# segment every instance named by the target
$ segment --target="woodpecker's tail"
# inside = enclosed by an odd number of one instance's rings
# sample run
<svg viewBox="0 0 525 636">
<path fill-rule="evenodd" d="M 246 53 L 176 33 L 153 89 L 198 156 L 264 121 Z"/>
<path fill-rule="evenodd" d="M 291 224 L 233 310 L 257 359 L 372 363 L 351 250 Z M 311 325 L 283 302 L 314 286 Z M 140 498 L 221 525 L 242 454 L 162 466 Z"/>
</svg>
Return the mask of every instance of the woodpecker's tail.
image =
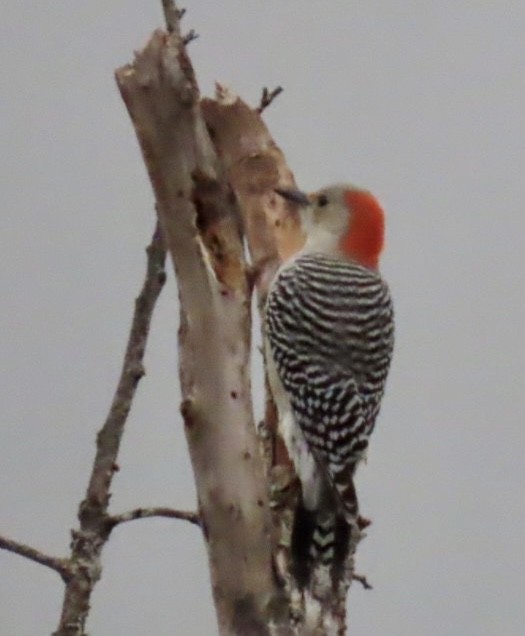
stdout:
<svg viewBox="0 0 525 636">
<path fill-rule="evenodd" d="M 349 547 L 352 526 L 348 524 L 343 514 L 332 510 L 314 511 L 307 510 L 301 500 L 296 509 L 292 534 L 291 550 L 293 573 L 295 579 L 301 587 L 305 587 L 309 584 L 313 570 L 317 565 L 324 565 L 330 569 L 332 581 L 337 582 L 343 573 Z"/>
<path fill-rule="evenodd" d="M 359 510 L 358 500 L 353 477 L 355 470 L 355 464 L 348 464 L 342 466 L 340 470 L 334 465 L 329 475 L 329 479 L 335 489 L 337 502 L 336 506 L 340 509 L 342 514 L 350 526 L 357 525 Z"/>
</svg>

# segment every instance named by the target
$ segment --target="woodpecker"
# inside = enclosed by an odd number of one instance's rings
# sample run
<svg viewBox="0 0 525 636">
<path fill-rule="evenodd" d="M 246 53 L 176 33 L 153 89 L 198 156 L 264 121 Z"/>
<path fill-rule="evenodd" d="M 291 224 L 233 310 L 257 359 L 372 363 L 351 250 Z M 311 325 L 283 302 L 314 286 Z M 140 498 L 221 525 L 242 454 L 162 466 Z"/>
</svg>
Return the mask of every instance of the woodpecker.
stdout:
<svg viewBox="0 0 525 636">
<path fill-rule="evenodd" d="M 384 213 L 377 199 L 369 192 L 350 185 L 333 185 L 310 195 L 297 190 L 278 188 L 274 191 L 299 209 L 306 240 L 303 248 L 280 267 L 270 287 L 265 309 L 265 347 L 269 382 L 278 411 L 279 429 L 301 484 L 302 496 L 296 510 L 291 549 L 295 578 L 305 586 L 318 563 L 329 567 L 332 577 L 341 576 L 352 531 L 357 531 L 358 503 L 353 479 L 356 467 L 364 457 L 378 415 L 393 352 L 394 336 L 393 307 L 388 287 L 377 269 L 384 242 Z"/>
</svg>

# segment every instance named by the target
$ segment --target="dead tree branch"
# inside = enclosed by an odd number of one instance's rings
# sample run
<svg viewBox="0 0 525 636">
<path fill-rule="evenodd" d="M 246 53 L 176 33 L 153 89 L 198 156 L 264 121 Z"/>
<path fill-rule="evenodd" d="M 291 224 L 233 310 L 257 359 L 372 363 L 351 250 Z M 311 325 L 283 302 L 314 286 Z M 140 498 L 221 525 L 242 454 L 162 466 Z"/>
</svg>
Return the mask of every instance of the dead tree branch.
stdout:
<svg viewBox="0 0 525 636">
<path fill-rule="evenodd" d="M 113 528 L 120 524 L 134 520 L 155 517 L 162 517 L 183 520 L 196 525 L 200 525 L 200 520 L 197 513 L 189 511 L 183 511 L 165 507 L 155 507 L 151 508 L 139 508 L 123 513 L 116 515 L 112 515 L 108 520 L 108 524 Z"/>
<path fill-rule="evenodd" d="M 112 529 L 108 521 L 108 508 L 113 475 L 118 468 L 117 457 L 124 428 L 138 383 L 144 374 L 143 359 L 153 310 L 166 278 L 164 267 L 166 252 L 158 225 L 147 251 L 147 271 L 142 289 L 135 302 L 135 309 L 121 374 L 111 407 L 105 422 L 98 434 L 96 455 L 85 499 L 80 504 L 79 513 L 80 529 L 72 531 L 71 557 L 67 560 L 68 572 L 60 622 L 54 636 L 85 636 L 84 628 L 89 608 L 91 593 L 101 574 L 100 555 Z"/>
<path fill-rule="evenodd" d="M 283 155 L 272 138 L 260 115 L 260 109 L 253 109 L 222 86 L 217 86 L 216 100 L 203 100 L 202 107 L 210 133 L 241 207 L 248 246 L 253 264 L 254 282 L 258 292 L 261 318 L 269 285 L 278 266 L 301 248 L 304 241 L 298 218 L 292 209 L 273 193 L 276 186 L 294 186 L 294 180 Z M 278 576 L 284 581 L 291 611 L 306 634 L 344 633 L 347 589 L 353 577 L 353 557 L 348 560 L 347 573 L 336 590 L 328 590 L 314 581 L 310 594 L 315 611 L 305 606 L 304 596 L 298 604 L 295 582 L 290 576 L 288 547 L 297 493 L 297 483 L 284 446 L 277 432 L 276 412 L 270 395 L 267 390 L 266 416 L 260 430 L 265 453 L 268 480 L 272 499 L 271 503 L 275 537 L 274 552 Z M 360 537 L 356 532 L 349 552 L 352 556 Z M 364 585 L 365 580 L 359 577 L 359 581 Z"/>
<path fill-rule="evenodd" d="M 0 536 L 0 548 L 22 556 L 39 564 L 47 567 L 55 571 L 61 576 L 65 582 L 70 577 L 69 561 L 65 559 L 48 555 L 32 547 L 7 538 Z"/>
<path fill-rule="evenodd" d="M 259 105 L 256 110 L 260 114 L 262 114 L 264 110 L 268 108 L 276 98 L 276 97 L 282 93 L 284 89 L 280 86 L 277 86 L 276 88 L 270 91 L 267 87 L 263 88 L 261 97 Z"/>
<path fill-rule="evenodd" d="M 373 586 L 369 583 L 367 579 L 364 575 L 360 575 L 355 573 L 352 574 L 352 579 L 357 582 L 358 582 L 362 585 L 364 589 L 369 590 L 373 589 Z"/>
<path fill-rule="evenodd" d="M 279 265 L 302 246 L 303 239 L 298 216 L 273 190 L 278 186 L 294 186 L 295 182 L 283 154 L 274 141 L 258 111 L 253 109 L 223 86 L 218 84 L 216 88 L 216 99 L 202 99 L 202 107 L 208 129 L 241 208 L 245 233 L 252 264 L 252 281 L 257 291 L 259 309 L 262 317 L 268 288 Z M 288 547 L 294 504 L 294 477 L 285 447 L 277 433 L 276 412 L 268 388 L 266 394 L 266 416 L 259 429 L 263 447 L 267 479 L 272 498 L 271 504 L 274 529 L 274 554 L 279 576 L 289 582 L 287 545 Z"/>
<path fill-rule="evenodd" d="M 199 102 L 199 93 L 193 70 L 178 27 L 170 35 L 158 30 L 131 64 L 116 71 L 117 83 L 134 125 L 156 198 L 158 215 L 177 277 L 181 310 L 179 338 L 179 364 L 183 400 L 182 411 L 199 500 L 201 523 L 208 550 L 213 592 L 221 634 L 268 634 L 268 608 L 276 593 L 272 571 L 271 548 L 271 524 L 266 487 L 253 419 L 249 375 L 250 337 L 249 291 L 237 209 L 208 135 Z"/>
<path fill-rule="evenodd" d="M 316 636 L 345 633 L 346 581 L 327 598 L 317 597 L 314 589 L 298 590 L 289 572 L 289 538 L 297 485 L 285 449 L 277 434 L 275 409 L 268 391 L 266 416 L 258 438 L 253 420 L 250 379 L 251 322 L 250 305 L 252 288 L 256 287 L 261 313 L 272 278 L 278 266 L 301 247 L 304 240 L 296 213 L 273 191 L 276 186 L 294 185 L 293 176 L 260 115 L 284 89 L 264 90 L 258 108 L 253 109 L 218 85 L 216 100 L 202 100 L 185 46 L 197 36 L 193 30 L 181 36 L 180 21 L 184 13 L 172 0 L 161 0 L 168 32 L 157 30 L 131 63 L 116 71 L 117 84 L 132 120 L 156 199 L 157 226 L 149 247 L 146 278 L 136 303 L 121 375 L 106 421 L 97 436 L 96 454 L 86 494 L 78 510 L 79 528 L 72 531 L 71 555 L 66 559 L 52 557 L 26 545 L 0 537 L 0 547 L 57 571 L 66 584 L 60 621 L 54 636 L 86 636 L 85 625 L 95 584 L 101 578 L 101 552 L 115 526 L 137 519 L 161 517 L 185 520 L 202 528 L 208 551 L 212 587 L 221 636 Z M 164 284 L 166 250 L 170 255 L 176 274 L 180 300 L 179 369 L 183 400 L 181 408 L 197 488 L 199 512 L 183 511 L 165 507 L 139 508 L 112 516 L 108 511 L 111 487 L 124 428 L 139 381 L 144 375 L 143 359 L 154 306 Z M 353 579 L 370 588 L 365 577 L 355 574 L 350 559 L 347 584 Z M 247 240 L 252 265 L 245 263 L 243 237 Z"/>
<path fill-rule="evenodd" d="M 199 36 L 195 31 L 194 29 L 190 29 L 190 30 L 182 39 L 184 44 L 187 45 L 191 42 L 199 38 Z"/>
</svg>

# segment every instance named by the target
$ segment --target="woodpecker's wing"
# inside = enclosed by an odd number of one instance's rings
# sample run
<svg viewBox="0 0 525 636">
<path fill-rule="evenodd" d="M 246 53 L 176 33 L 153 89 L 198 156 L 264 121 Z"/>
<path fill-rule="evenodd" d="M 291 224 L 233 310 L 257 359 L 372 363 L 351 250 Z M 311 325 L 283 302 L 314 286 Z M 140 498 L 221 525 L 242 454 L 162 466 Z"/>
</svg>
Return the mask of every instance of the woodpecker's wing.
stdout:
<svg viewBox="0 0 525 636">
<path fill-rule="evenodd" d="M 388 288 L 378 273 L 352 262 L 336 260 L 326 256 L 314 254 L 300 257 L 280 272 L 270 291 L 266 314 L 267 335 L 280 379 L 289 397 L 296 422 L 301 429 L 313 455 L 336 487 L 343 504 L 346 496 L 342 491 L 348 486 L 354 466 L 364 454 L 379 408 L 393 348 L 393 310 Z"/>
</svg>

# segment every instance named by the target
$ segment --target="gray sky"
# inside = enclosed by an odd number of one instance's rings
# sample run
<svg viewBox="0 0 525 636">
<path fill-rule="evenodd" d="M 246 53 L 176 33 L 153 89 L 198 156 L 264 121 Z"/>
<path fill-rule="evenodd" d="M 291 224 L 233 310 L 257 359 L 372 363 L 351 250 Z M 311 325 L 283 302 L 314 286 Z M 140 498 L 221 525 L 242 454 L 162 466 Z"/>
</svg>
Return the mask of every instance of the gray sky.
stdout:
<svg viewBox="0 0 525 636">
<path fill-rule="evenodd" d="M 522 636 L 524 621 L 525 558 L 524 541 L 525 312 L 523 262 L 525 179 L 524 103 L 525 5 L 521 0 L 454 2 L 363 0 L 269 2 L 188 0 L 185 24 L 201 33 L 190 49 L 204 93 L 210 93 L 217 78 L 255 104 L 263 85 L 284 84 L 286 91 L 267 113 L 267 120 L 301 186 L 309 190 L 343 178 L 372 189 L 388 211 L 388 249 L 382 265 L 397 304 L 397 351 L 383 411 L 358 483 L 363 513 L 375 521 L 358 553 L 358 568 L 374 583 L 375 591 L 351 590 L 349 617 L 352 636 Z M 144 249 L 153 225 L 152 196 L 131 126 L 113 81 L 113 68 L 127 62 L 161 20 L 160 1 L 112 0 L 33 2 L 3 0 L 0 30 L 0 68 L 1 294 L 0 365 L 0 532 L 57 554 L 65 554 L 93 457 L 95 433 L 105 417 L 118 375 L 134 297 L 144 271 Z M 93 635 L 206 635 L 216 633 L 203 546 L 198 531 L 184 523 L 150 519 L 117 529 L 104 554 L 104 576 L 94 595 L 89 630 Z M 194 488 L 179 417 L 176 371 L 176 292 L 171 279 L 160 300 L 147 355 L 147 370 L 126 433 L 112 503 L 114 511 L 152 504 L 194 507 Z M 0 551 L 0 633 L 4 636 L 48 634 L 56 627 L 63 587 L 52 571 Z"/>
</svg>

